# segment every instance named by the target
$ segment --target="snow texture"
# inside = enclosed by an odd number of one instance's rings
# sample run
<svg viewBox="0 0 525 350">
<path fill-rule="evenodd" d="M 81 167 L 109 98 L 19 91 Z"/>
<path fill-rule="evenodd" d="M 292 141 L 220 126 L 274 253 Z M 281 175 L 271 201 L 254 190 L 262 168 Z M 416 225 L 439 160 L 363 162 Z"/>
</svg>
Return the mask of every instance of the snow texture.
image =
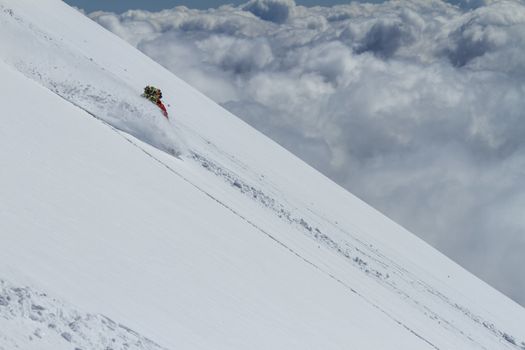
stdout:
<svg viewBox="0 0 525 350">
<path fill-rule="evenodd" d="M 14 286 L 0 279 L 0 350 L 23 349 L 65 349 L 86 350 L 90 349 L 121 350 L 166 350 L 153 342 L 127 327 L 101 315 L 82 312 L 40 291 L 27 287 Z"/>
</svg>

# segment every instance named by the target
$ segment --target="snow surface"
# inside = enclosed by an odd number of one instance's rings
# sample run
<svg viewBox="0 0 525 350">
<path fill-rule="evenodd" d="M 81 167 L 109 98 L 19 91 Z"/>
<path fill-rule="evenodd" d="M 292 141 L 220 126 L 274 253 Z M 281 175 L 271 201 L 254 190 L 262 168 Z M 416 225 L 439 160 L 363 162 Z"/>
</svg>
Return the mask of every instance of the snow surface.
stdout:
<svg viewBox="0 0 525 350">
<path fill-rule="evenodd" d="M 45 294 L 26 287 L 13 286 L 0 279 L 0 333 L 0 349 L 5 350 L 17 348 L 30 349 L 71 349 L 74 345 L 75 349 L 118 349 L 141 350 L 165 350 L 152 341 L 141 336 L 133 330 L 102 315 L 96 315 L 83 313 Z"/>
<path fill-rule="evenodd" d="M 0 75 L 0 142 L 0 349 L 105 349 L 107 339 L 127 339 L 113 346 L 123 350 L 125 341 L 147 340 L 153 348 L 186 349 L 525 349 L 525 310 L 387 218 L 352 195 L 110 33 L 58 0 L 0 0 Z M 168 122 L 150 102 L 139 97 L 143 87 L 149 83 L 162 88 L 171 118 Z M 84 342 L 73 345 L 74 331 L 43 331 L 51 319 L 61 313 L 59 327 L 69 327 L 69 317 L 85 320 L 79 333 Z M 46 316 L 39 327 L 32 318 L 40 312 Z M 6 297 L 21 300 L 17 310 Z M 105 319 L 125 327 L 106 327 Z M 44 310 L 58 310 L 53 317 Z"/>
</svg>

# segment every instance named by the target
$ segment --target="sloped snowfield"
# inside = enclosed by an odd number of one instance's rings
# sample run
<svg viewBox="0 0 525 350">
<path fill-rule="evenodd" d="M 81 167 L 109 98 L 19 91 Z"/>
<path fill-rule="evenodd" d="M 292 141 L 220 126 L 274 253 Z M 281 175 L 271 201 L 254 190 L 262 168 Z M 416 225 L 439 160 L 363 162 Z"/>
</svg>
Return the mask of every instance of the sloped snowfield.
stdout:
<svg viewBox="0 0 525 350">
<path fill-rule="evenodd" d="M 377 212 L 343 190 L 191 88 L 128 45 L 58 1 L 0 0 L 0 41 L 10 49 L 0 52 L 2 62 L 29 80 L 12 77 L 13 86 L 30 87 L 43 115 L 24 115 L 24 109 L 12 107 L 9 92 L 0 94 L 9 108 L 2 118 L 20 118 L 2 137 L 18 145 L 3 153 L 7 170 L 18 171 L 22 159 L 35 175 L 16 192 L 7 185 L 17 178 L 6 171 L 0 193 L 12 198 L 18 211 L 12 209 L 14 203 L 0 203 L 0 236 L 7 244 L 0 261 L 9 264 L 22 257 L 28 268 L 10 266 L 62 294 L 84 306 L 93 303 L 98 311 L 123 317 L 118 320 L 172 348 L 180 341 L 190 348 L 262 348 L 322 346 L 335 349 L 350 345 L 363 349 L 386 348 L 386 343 L 406 349 L 525 349 L 525 311 Z M 57 349 L 160 349 L 158 345 L 104 316 L 84 313 L 32 289 L 1 282 L 0 305 L 0 348 Z M 169 105 L 170 120 L 165 120 L 155 106 L 139 96 L 144 84 L 161 85 Z M 57 144 L 39 152 L 41 142 L 23 139 L 25 134 L 47 132 Z M 95 137 L 97 144 L 82 147 L 68 138 L 69 132 L 85 144 Z M 95 303 L 91 300 L 101 285 L 108 295 Z M 61 158 L 86 161 L 67 168 Z M 61 181 L 74 183 L 71 192 L 64 192 Z M 98 209 L 86 205 L 77 213 L 74 206 L 86 202 Z M 87 262 L 71 263 L 82 255 Z M 59 272 L 64 269 L 74 284 Z M 48 217 L 58 211 L 54 223 Z M 30 201 L 16 201 L 25 195 Z"/>
</svg>

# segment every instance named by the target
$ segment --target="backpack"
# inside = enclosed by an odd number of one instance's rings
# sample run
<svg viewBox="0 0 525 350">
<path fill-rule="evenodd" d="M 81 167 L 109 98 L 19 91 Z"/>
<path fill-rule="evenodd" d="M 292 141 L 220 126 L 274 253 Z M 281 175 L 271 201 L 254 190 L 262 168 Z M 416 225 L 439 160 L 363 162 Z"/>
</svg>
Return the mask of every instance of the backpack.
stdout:
<svg viewBox="0 0 525 350">
<path fill-rule="evenodd" d="M 156 103 L 162 98 L 162 94 L 160 89 L 159 89 L 149 85 L 144 88 L 144 92 L 142 96 L 148 99 L 154 103 Z"/>
</svg>

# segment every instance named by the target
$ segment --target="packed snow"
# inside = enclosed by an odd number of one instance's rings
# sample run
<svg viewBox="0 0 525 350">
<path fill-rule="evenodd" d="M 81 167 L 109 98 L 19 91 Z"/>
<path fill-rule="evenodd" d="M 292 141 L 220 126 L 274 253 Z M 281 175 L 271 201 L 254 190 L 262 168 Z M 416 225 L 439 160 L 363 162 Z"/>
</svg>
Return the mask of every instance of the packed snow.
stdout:
<svg viewBox="0 0 525 350">
<path fill-rule="evenodd" d="M 117 339 L 116 349 L 141 342 L 136 349 L 342 349 L 525 349 L 525 310 L 387 218 L 377 212 L 168 72 L 126 43 L 60 1 L 0 0 L 0 42 L 8 49 L 0 51 L 0 104 L 1 108 L 0 189 L 0 348 L 78 349 L 105 349 L 108 340 Z M 162 88 L 171 118 L 167 121 L 154 105 L 139 96 L 148 83 Z M 72 320 L 82 320 L 78 333 L 70 327 Z"/>
</svg>

